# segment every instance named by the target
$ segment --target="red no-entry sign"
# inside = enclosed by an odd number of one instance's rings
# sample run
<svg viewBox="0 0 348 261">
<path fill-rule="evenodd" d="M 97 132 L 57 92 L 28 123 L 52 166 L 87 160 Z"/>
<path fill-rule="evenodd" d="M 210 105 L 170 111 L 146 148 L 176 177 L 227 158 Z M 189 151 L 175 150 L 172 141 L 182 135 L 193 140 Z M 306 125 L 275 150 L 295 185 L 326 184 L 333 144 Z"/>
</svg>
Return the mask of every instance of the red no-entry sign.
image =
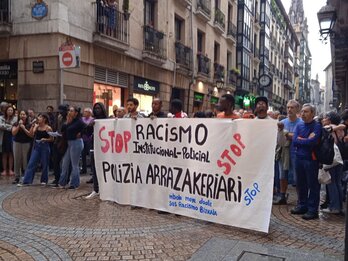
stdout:
<svg viewBox="0 0 348 261">
<path fill-rule="evenodd" d="M 75 47 L 73 46 L 67 45 L 69 46 L 62 46 L 59 51 L 59 54 L 60 68 L 75 68 L 77 64 L 76 62 L 76 58 Z"/>
</svg>

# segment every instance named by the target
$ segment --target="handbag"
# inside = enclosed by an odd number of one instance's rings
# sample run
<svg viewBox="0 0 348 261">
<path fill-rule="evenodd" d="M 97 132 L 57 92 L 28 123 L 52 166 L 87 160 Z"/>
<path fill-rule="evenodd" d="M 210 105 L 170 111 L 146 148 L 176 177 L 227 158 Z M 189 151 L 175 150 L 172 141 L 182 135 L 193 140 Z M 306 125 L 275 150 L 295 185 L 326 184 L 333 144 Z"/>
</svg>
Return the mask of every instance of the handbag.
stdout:
<svg viewBox="0 0 348 261">
<path fill-rule="evenodd" d="M 331 176 L 329 172 L 330 171 L 325 171 L 322 167 L 320 170 L 319 168 L 318 177 L 318 182 L 321 184 L 330 184 L 331 182 Z"/>
</svg>

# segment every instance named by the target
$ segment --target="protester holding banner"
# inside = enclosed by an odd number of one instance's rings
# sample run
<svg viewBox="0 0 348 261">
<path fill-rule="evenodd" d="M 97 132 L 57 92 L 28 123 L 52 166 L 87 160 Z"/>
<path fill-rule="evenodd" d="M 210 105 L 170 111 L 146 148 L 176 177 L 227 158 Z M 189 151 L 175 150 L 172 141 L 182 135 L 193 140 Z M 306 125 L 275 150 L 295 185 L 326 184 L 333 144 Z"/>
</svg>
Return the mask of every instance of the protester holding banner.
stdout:
<svg viewBox="0 0 348 261">
<path fill-rule="evenodd" d="M 84 198 L 86 199 L 91 199 L 99 195 L 99 186 L 96 171 L 94 157 L 93 153 L 91 156 L 92 174 L 93 186 L 93 190 L 89 195 Z M 106 119 L 107 117 L 107 113 L 105 107 L 103 103 L 95 103 L 93 107 L 93 114 L 95 119 Z M 91 128 L 92 128 L 92 133 L 93 133 L 93 130 L 94 122 L 93 120 L 93 124 L 87 127 L 87 130 Z M 94 135 L 92 134 L 92 141 L 91 143 L 93 147 L 94 141 L 93 143 Z"/>
<path fill-rule="evenodd" d="M 268 114 L 268 101 L 267 97 L 262 96 L 255 98 L 255 111 L 256 119 L 272 119 Z"/>
<path fill-rule="evenodd" d="M 60 187 L 64 188 L 67 185 L 70 163 L 72 167 L 71 173 L 71 177 L 69 189 L 75 189 L 79 187 L 80 183 L 79 162 L 80 156 L 84 146 L 82 141 L 81 134 L 86 125 L 81 119 L 80 108 L 74 107 L 70 107 L 69 110 L 66 124 L 64 124 L 62 128 L 62 132 L 65 132 L 68 143 L 67 150 L 64 155 L 62 165 L 62 170 L 59 182 Z"/>
<path fill-rule="evenodd" d="M 309 103 L 303 105 L 301 112 L 301 117 L 303 122 L 298 123 L 294 132 L 293 143 L 296 149 L 296 167 L 297 179 L 298 199 L 297 206 L 291 210 L 291 214 L 299 215 L 303 215 L 302 218 L 306 220 L 317 219 L 318 217 L 318 212 L 320 196 L 320 186 L 318 179 L 319 163 L 314 154 L 314 148 L 318 143 L 319 139 L 321 136 L 321 124 L 314 120 L 315 112 L 315 107 Z"/>
<path fill-rule="evenodd" d="M 149 115 L 148 117 L 150 118 L 154 117 L 161 118 L 165 118 L 167 117 L 165 113 L 162 110 L 162 101 L 158 98 L 154 98 L 152 102 L 152 111 Z"/>
<path fill-rule="evenodd" d="M 135 98 L 129 98 L 127 101 L 127 105 L 126 105 L 128 113 L 125 116 L 124 114 L 124 118 L 144 118 L 144 115 L 137 111 L 137 109 L 139 105 L 139 101 Z"/>
<path fill-rule="evenodd" d="M 223 94 L 219 100 L 219 109 L 221 112 L 217 114 L 217 118 L 225 118 L 236 119 L 240 118 L 240 116 L 233 112 L 235 105 L 235 101 L 234 97 L 230 94 Z"/>
<path fill-rule="evenodd" d="M 170 111 L 171 115 L 168 115 L 168 117 L 171 116 L 173 118 L 186 118 L 189 116 L 184 112 L 182 111 L 183 107 L 182 102 L 180 99 L 173 99 L 171 102 Z"/>
</svg>

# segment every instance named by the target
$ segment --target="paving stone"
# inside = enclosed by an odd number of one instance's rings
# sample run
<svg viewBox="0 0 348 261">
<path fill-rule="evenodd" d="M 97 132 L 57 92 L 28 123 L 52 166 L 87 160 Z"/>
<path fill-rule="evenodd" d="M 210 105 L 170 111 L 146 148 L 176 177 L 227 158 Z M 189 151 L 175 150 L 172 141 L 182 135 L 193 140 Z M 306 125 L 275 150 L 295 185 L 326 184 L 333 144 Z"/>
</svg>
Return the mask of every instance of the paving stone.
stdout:
<svg viewBox="0 0 348 261">
<path fill-rule="evenodd" d="M 252 246 L 264 255 L 263 250 L 267 249 L 268 253 L 284 253 L 291 257 L 300 252 L 305 253 L 306 261 L 312 260 L 307 258 L 313 252 L 317 252 L 319 260 L 342 259 L 344 248 L 344 217 L 321 214 L 319 220 L 309 221 L 303 221 L 301 217 L 289 214 L 290 209 L 294 206 L 296 201 L 294 189 L 290 188 L 289 206 L 274 206 L 272 212 L 270 230 L 269 234 L 255 232 L 173 215 L 158 215 L 156 211 L 141 209 L 132 210 L 128 207 L 113 203 L 96 200 L 83 200 L 81 196 L 88 193 L 91 187 L 82 180 L 80 190 L 73 191 L 57 190 L 47 187 L 34 186 L 23 188 L 18 188 L 10 184 L 9 180 L 0 178 L 0 260 L 12 256 L 11 260 L 105 260 L 187 260 L 201 253 L 205 247 L 210 246 L 212 252 L 217 260 L 221 260 L 238 249 L 246 249 L 245 245 Z M 223 241 L 211 241 L 217 238 Z M 244 257 L 249 258 L 252 252 Z"/>
</svg>

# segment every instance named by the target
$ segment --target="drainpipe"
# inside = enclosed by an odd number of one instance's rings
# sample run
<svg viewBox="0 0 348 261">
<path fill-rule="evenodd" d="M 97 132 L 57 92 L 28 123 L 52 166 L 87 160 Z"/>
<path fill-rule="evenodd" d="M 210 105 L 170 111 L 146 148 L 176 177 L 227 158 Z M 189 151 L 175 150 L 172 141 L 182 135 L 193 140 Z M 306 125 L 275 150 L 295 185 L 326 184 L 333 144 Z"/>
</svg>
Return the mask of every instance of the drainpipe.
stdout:
<svg viewBox="0 0 348 261">
<path fill-rule="evenodd" d="M 195 72 L 194 74 L 195 66 L 194 52 L 194 46 L 193 29 L 193 2 L 190 7 L 190 16 L 191 24 L 190 29 L 191 37 L 191 41 L 192 59 L 192 68 L 191 66 L 192 72 L 192 77 L 190 82 L 189 85 L 187 101 L 187 114 L 189 114 L 190 95 L 191 90 L 193 85 L 195 81 Z"/>
</svg>

